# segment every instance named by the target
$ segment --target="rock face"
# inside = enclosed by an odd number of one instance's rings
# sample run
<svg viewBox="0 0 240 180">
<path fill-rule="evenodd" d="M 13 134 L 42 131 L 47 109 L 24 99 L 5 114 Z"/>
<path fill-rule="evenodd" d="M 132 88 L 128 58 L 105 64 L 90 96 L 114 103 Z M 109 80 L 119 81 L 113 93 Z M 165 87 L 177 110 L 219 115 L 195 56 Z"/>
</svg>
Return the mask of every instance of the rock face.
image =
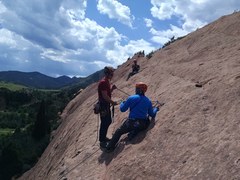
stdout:
<svg viewBox="0 0 240 180">
<path fill-rule="evenodd" d="M 20 179 L 49 180 L 109 179 L 113 180 L 118 179 L 171 179 L 175 180 L 206 179 L 240 179 L 240 101 L 240 13 L 235 13 L 222 17 L 216 21 L 194 32 L 162 49 L 155 52 L 152 58 L 148 60 L 143 57 L 137 58 L 141 68 L 140 72 L 126 81 L 127 76 L 131 69 L 132 59 L 119 66 L 112 81 L 121 90 L 130 94 L 134 94 L 134 84 L 139 81 L 145 82 L 148 86 L 147 96 L 154 101 L 158 100 L 165 103 L 158 113 L 155 122 L 151 124 L 148 130 L 140 134 L 132 142 L 128 143 L 123 139 L 127 136 L 122 136 L 119 146 L 112 154 L 103 153 L 99 148 L 98 138 L 99 120 L 97 115 L 93 114 L 93 105 L 97 98 L 97 84 L 93 84 L 85 89 L 70 102 L 62 114 L 62 124 L 57 130 L 53 139 L 34 168 L 24 174 Z M 115 109 L 114 123 L 109 128 L 109 138 L 129 113 L 120 113 L 118 105 Z M 116 101 L 128 97 L 119 90 L 114 90 L 113 96 Z"/>
</svg>

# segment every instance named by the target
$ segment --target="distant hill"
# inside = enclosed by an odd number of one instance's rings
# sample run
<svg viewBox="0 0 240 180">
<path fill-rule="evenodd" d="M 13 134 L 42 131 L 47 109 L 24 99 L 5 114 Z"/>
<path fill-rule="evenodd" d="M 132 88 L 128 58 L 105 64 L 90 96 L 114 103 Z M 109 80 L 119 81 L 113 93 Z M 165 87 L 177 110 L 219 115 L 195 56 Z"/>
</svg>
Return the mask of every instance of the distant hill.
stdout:
<svg viewBox="0 0 240 180">
<path fill-rule="evenodd" d="M 68 86 L 74 86 L 83 88 L 90 84 L 90 83 L 98 81 L 102 76 L 102 70 L 84 78 L 79 78 L 75 77 L 71 78 L 67 76 L 61 76 L 57 78 L 52 77 L 42 74 L 38 72 L 30 72 L 10 71 L 4 71 L 0 72 L 0 81 L 2 81 L 22 85 L 33 88 L 44 89 L 57 89 L 62 88 Z"/>
</svg>

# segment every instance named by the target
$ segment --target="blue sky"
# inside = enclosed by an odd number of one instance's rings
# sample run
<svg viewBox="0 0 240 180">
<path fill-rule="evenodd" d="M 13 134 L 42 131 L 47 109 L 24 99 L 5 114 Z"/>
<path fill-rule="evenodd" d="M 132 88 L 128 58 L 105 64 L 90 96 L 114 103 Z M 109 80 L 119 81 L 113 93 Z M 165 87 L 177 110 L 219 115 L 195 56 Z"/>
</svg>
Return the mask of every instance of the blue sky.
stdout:
<svg viewBox="0 0 240 180">
<path fill-rule="evenodd" d="M 0 71 L 15 70 L 26 72 L 37 71 L 50 76 L 55 77 L 62 75 L 75 76 L 87 76 L 103 68 L 104 66 L 109 65 L 116 67 L 126 61 L 128 57 L 132 57 L 134 53 L 144 50 L 145 54 L 158 49 L 173 36 L 180 37 L 196 30 L 223 16 L 240 10 L 240 0 L 230 0 L 226 1 L 218 0 L 132 0 L 44 0 L 0 0 Z"/>
</svg>

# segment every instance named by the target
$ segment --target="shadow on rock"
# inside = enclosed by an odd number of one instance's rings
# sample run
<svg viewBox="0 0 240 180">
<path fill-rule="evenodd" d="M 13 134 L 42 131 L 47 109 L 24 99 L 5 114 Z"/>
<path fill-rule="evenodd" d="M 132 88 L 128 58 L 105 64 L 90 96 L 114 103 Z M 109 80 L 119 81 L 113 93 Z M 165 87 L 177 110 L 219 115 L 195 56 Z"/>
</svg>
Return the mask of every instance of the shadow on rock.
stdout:
<svg viewBox="0 0 240 180">
<path fill-rule="evenodd" d="M 105 163 L 107 165 L 115 158 L 116 158 L 118 154 L 119 154 L 123 151 L 125 144 L 123 143 L 118 143 L 117 147 L 113 150 L 115 151 L 110 152 L 106 152 L 103 150 L 101 155 L 100 155 L 98 159 L 99 163 L 102 163 L 100 164 Z"/>
<path fill-rule="evenodd" d="M 103 150 L 102 153 L 98 159 L 99 163 L 105 163 L 107 166 L 115 157 L 116 159 L 117 155 L 121 153 L 125 147 L 125 145 L 132 144 L 136 144 L 141 143 L 144 138 L 145 138 L 148 131 L 152 129 L 155 125 L 155 119 L 152 119 L 147 129 L 138 133 L 132 140 L 129 140 L 127 136 L 121 139 L 118 144 L 114 151 L 109 153 Z"/>
</svg>

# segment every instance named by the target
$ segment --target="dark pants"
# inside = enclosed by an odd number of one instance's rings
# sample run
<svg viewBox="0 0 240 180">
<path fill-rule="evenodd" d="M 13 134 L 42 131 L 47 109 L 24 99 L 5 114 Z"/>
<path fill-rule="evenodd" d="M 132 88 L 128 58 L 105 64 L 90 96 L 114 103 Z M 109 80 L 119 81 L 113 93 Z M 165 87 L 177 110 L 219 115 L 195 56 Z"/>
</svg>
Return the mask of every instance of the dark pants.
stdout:
<svg viewBox="0 0 240 180">
<path fill-rule="evenodd" d="M 139 72 L 134 71 L 130 73 L 129 74 L 127 78 L 127 80 L 132 76 L 136 74 L 137 73 Z"/>
<path fill-rule="evenodd" d="M 99 140 L 100 142 L 104 142 L 106 141 L 106 137 L 108 129 L 112 121 L 110 107 L 106 108 L 102 110 L 101 109 L 100 116 L 101 122 L 100 126 L 99 135 Z"/>
<path fill-rule="evenodd" d="M 127 119 L 116 131 L 113 135 L 113 136 L 107 147 L 109 149 L 114 148 L 122 135 L 128 133 L 132 133 L 130 134 L 136 136 L 139 132 L 144 130 L 147 129 L 150 123 L 149 119 L 145 119 L 137 120 Z"/>
</svg>

